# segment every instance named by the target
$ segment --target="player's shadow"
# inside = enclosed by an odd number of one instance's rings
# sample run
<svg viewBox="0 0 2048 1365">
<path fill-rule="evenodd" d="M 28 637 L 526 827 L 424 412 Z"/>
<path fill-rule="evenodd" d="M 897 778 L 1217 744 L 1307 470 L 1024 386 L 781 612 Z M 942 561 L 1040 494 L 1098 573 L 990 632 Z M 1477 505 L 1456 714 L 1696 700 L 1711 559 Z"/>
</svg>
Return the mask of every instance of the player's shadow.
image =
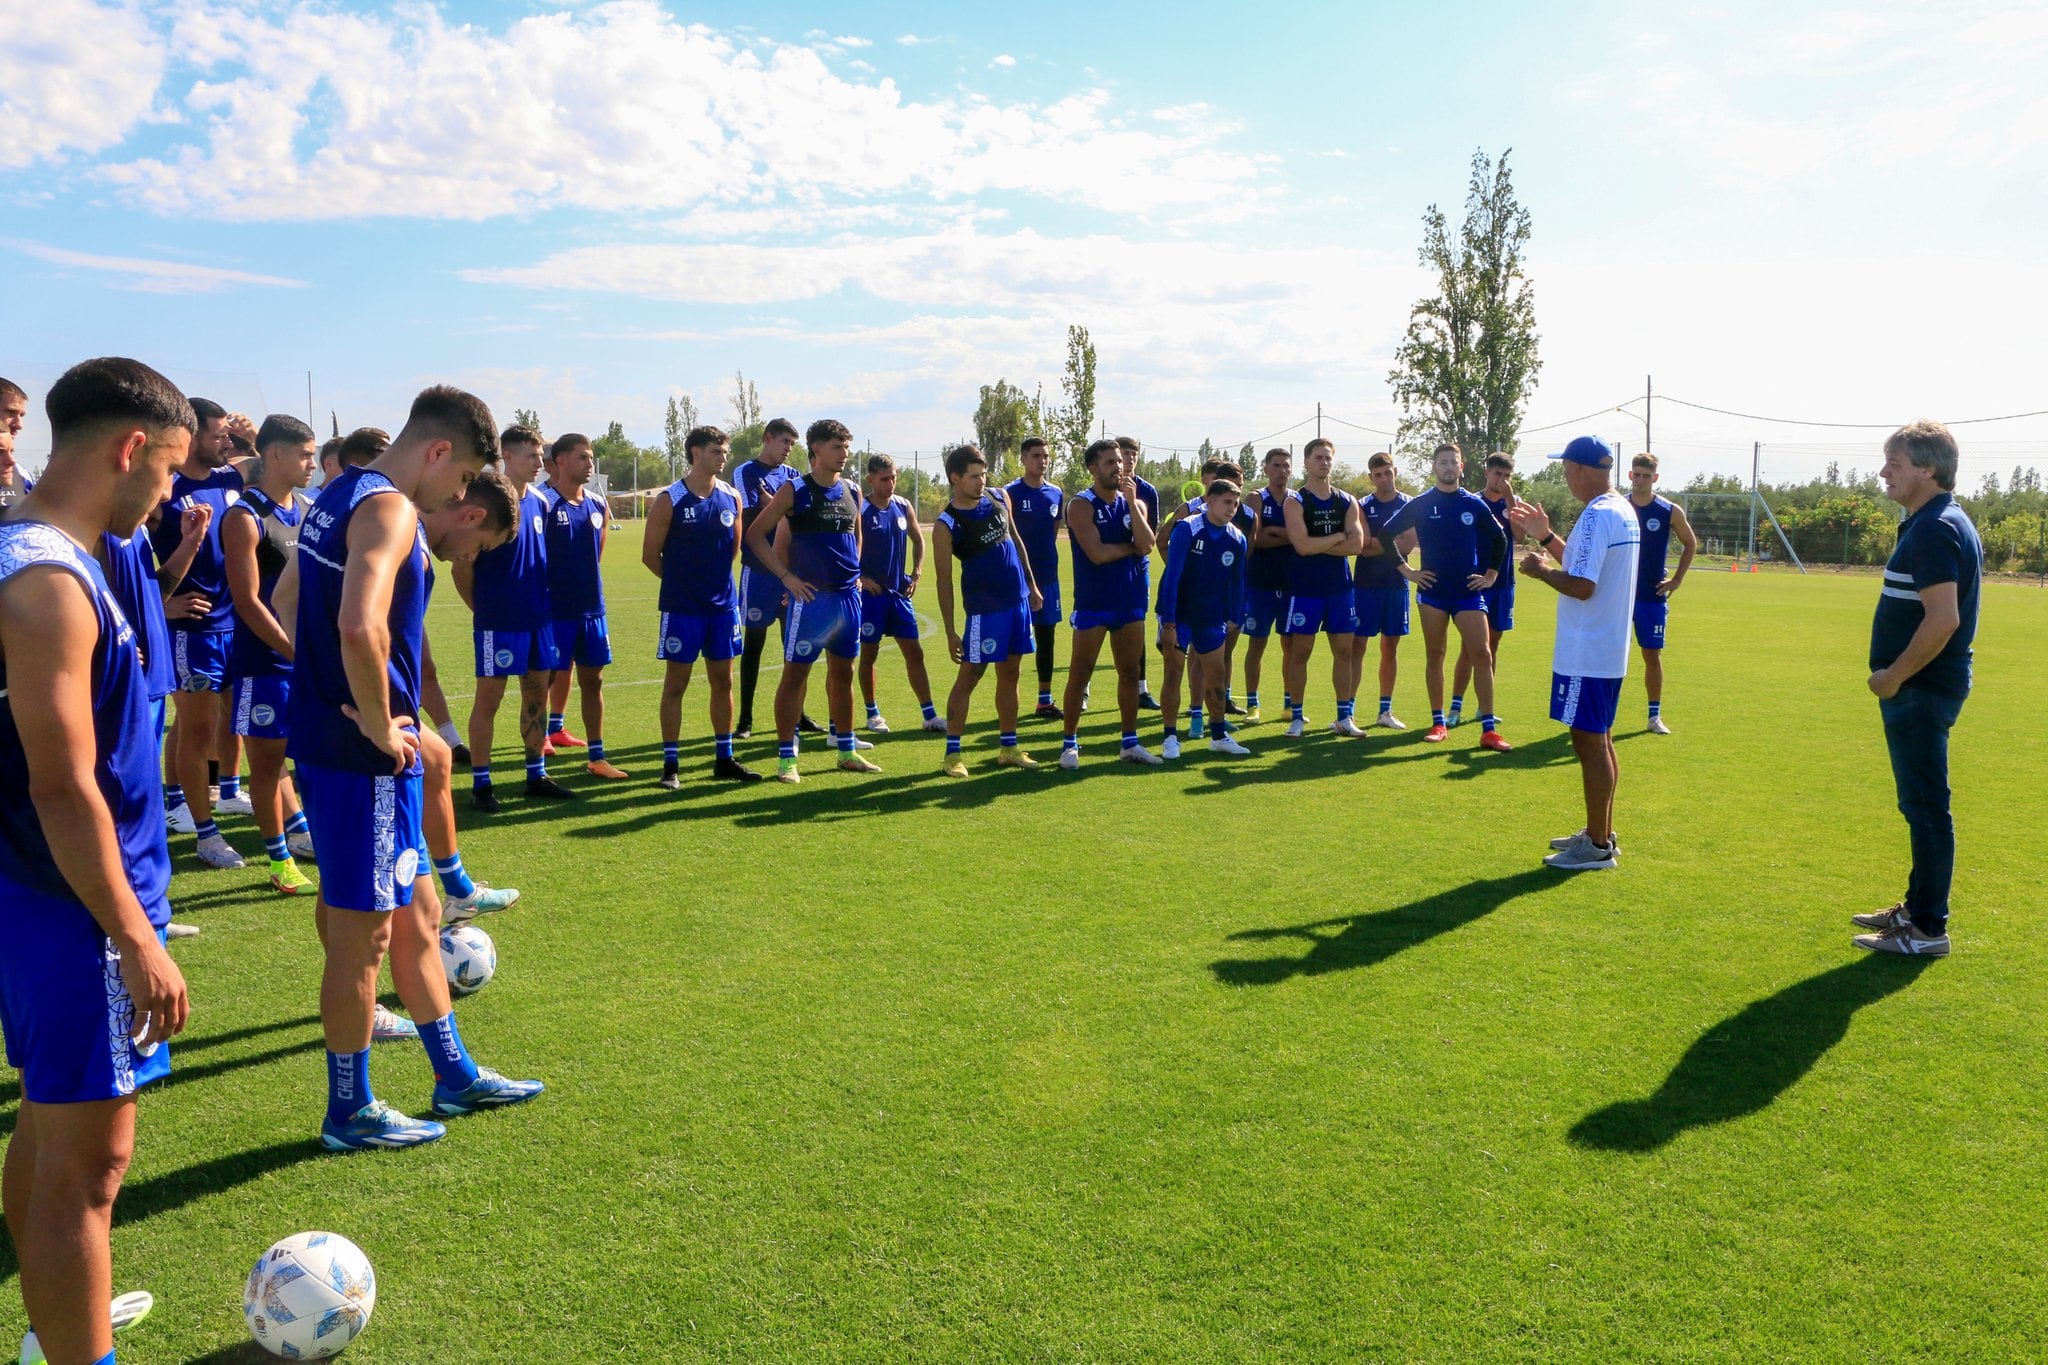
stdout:
<svg viewBox="0 0 2048 1365">
<path fill-rule="evenodd" d="M 198 1356 L 189 1357 L 183 1365 L 267 1365 L 275 1359 L 252 1340 L 246 1340 L 239 1343 L 220 1348 Z"/>
<path fill-rule="evenodd" d="M 1568 730 L 1561 730 L 1526 743 L 1518 743 L 1508 753 L 1498 753 L 1477 748 L 1452 750 L 1446 757 L 1449 761 L 1444 777 L 1448 780 L 1469 780 L 1483 776 L 1492 771 L 1525 771 L 1577 762 Z"/>
<path fill-rule="evenodd" d="M 1253 766 L 1208 752 L 1206 740 L 1192 742 L 1182 763 L 1196 769 L 1204 783 L 1187 788 L 1190 796 L 1240 792 L 1246 787 L 1352 774 L 1389 764 L 1442 758 L 1433 747 L 1406 751 L 1396 742 L 1381 742 L 1374 738 L 1362 740 L 1323 733 L 1289 740 L 1275 727 L 1262 737 L 1251 731 L 1239 731 L 1235 736 L 1253 750 Z"/>
<path fill-rule="evenodd" d="M 1576 1145 L 1599 1150 L 1642 1153 L 1659 1150 L 1690 1129 L 1728 1122 L 1763 1110 L 1810 1070 L 1844 1036 L 1856 1011 L 1910 985 L 1929 964 L 1929 959 L 1871 955 L 1808 978 L 1751 1004 L 1709 1029 L 1689 1047 L 1655 1093 L 1644 1099 L 1617 1102 L 1588 1114 L 1569 1130 L 1568 1137 Z"/>
<path fill-rule="evenodd" d="M 1219 960 L 1210 967 L 1220 982 L 1233 985 L 1273 985 L 1293 978 L 1373 966 L 1401 952 L 1485 917 L 1511 900 L 1545 887 L 1561 885 L 1561 875 L 1547 868 L 1538 867 L 1513 874 L 1471 882 L 1396 908 L 1321 920 L 1293 926 L 1245 930 L 1228 936 L 1232 942 L 1292 939 L 1308 943 L 1307 951 L 1298 957 Z"/>
<path fill-rule="evenodd" d="M 312 1137 L 299 1137 L 284 1142 L 202 1162 L 125 1184 L 116 1202 L 113 1219 L 116 1228 L 170 1212 L 201 1199 L 226 1192 L 303 1161 L 330 1158 Z M 17 1276 L 19 1269 L 18 1255 L 10 1237 L 0 1236 L 0 1284 Z"/>
</svg>

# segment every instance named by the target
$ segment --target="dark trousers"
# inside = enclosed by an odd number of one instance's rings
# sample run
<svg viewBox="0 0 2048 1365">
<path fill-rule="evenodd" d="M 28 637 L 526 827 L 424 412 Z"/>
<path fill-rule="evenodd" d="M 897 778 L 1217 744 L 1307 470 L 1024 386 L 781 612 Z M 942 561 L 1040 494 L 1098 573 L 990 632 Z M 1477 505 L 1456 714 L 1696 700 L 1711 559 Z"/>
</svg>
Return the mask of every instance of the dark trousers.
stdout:
<svg viewBox="0 0 2048 1365">
<path fill-rule="evenodd" d="M 1917 930 L 1926 936 L 1945 933 L 1955 861 L 1955 841 L 1948 776 L 1948 734 L 1958 717 L 1965 698 L 1936 693 L 1924 688 L 1907 686 L 1892 698 L 1880 700 L 1880 709 L 1895 782 L 1898 808 L 1908 824 L 1911 852 L 1911 868 L 1904 903 Z"/>
</svg>

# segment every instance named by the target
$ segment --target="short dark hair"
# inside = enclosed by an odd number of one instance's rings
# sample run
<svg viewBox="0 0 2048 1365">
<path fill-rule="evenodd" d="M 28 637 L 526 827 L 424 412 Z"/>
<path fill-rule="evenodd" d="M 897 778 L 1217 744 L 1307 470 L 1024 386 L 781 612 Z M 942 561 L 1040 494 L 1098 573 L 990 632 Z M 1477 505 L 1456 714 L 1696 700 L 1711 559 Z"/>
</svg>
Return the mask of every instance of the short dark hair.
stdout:
<svg viewBox="0 0 2048 1365">
<path fill-rule="evenodd" d="M 1292 461 L 1292 451 L 1284 447 L 1273 447 L 1268 450 L 1262 460 L 1262 467 L 1268 467 L 1275 459 L 1282 458 Z"/>
<path fill-rule="evenodd" d="M 591 446 L 591 441 L 584 433 L 570 432 L 557 437 L 553 443 L 546 448 L 545 457 L 551 461 L 580 446 Z"/>
<path fill-rule="evenodd" d="M 1242 495 L 1240 487 L 1232 481 L 1226 478 L 1219 477 L 1210 482 L 1205 491 L 1205 496 Z"/>
<path fill-rule="evenodd" d="M 1511 472 L 1515 469 L 1513 456 L 1503 451 L 1496 451 L 1489 454 L 1484 461 L 1484 468 L 1490 470 L 1499 469 Z"/>
<path fill-rule="evenodd" d="M 49 389 L 44 404 L 54 450 L 109 424 L 124 423 L 140 425 L 153 436 L 173 427 L 196 432 L 194 410 L 180 390 L 163 375 L 139 361 L 118 357 L 104 357 L 82 362 L 66 371 Z"/>
<path fill-rule="evenodd" d="M 1084 456 L 1084 464 L 1091 468 L 1096 464 L 1099 456 L 1105 453 L 1113 453 L 1121 455 L 1122 447 L 1119 439 L 1105 437 L 1092 442 L 1086 449 Z"/>
<path fill-rule="evenodd" d="M 516 423 L 505 428 L 497 437 L 497 444 L 500 451 L 505 447 L 513 445 L 531 445 L 545 450 L 547 444 L 541 433 L 529 426 Z"/>
<path fill-rule="evenodd" d="M 510 483 L 501 470 L 486 466 L 466 487 L 460 501 L 468 505 L 482 507 L 486 513 L 484 524 L 487 529 L 500 533 L 510 531 L 515 523 L 515 501 Z"/>
<path fill-rule="evenodd" d="M 789 419 L 778 417 L 766 422 L 764 429 L 764 436 L 780 436 L 785 435 L 795 439 L 799 433 L 797 427 Z"/>
<path fill-rule="evenodd" d="M 1226 463 L 1225 457 L 1213 456 L 1205 460 L 1201 468 L 1201 475 L 1205 481 L 1212 477 L 1216 471 Z"/>
<path fill-rule="evenodd" d="M 1134 454 L 1142 454 L 1142 444 L 1135 438 L 1124 434 L 1114 439 L 1120 449 L 1129 451 Z"/>
<path fill-rule="evenodd" d="M 807 449 L 813 449 L 823 443 L 836 439 L 851 440 L 851 431 L 842 423 L 833 419 L 820 419 L 811 424 L 803 437 Z"/>
<path fill-rule="evenodd" d="M 1376 452 L 1368 458 L 1367 466 L 1369 471 L 1393 467 L 1393 460 L 1389 452 Z"/>
<path fill-rule="evenodd" d="M 340 440 L 339 457 L 344 468 L 369 464 L 384 453 L 391 445 L 391 437 L 381 429 L 365 426 L 356 429 Z"/>
<path fill-rule="evenodd" d="M 1897 450 L 1902 451 L 1914 466 L 1931 470 L 1938 486 L 1947 492 L 1954 489 L 1959 457 L 1959 446 L 1949 429 L 1942 423 L 1928 419 L 1920 419 L 1903 426 L 1886 439 L 1884 448 L 1887 453 Z"/>
<path fill-rule="evenodd" d="M 269 446 L 280 443 L 298 445 L 317 439 L 316 434 L 306 422 L 288 414 L 271 414 L 266 417 L 256 433 L 255 448 L 260 453 L 265 452 Z"/>
<path fill-rule="evenodd" d="M 1240 487 L 1245 479 L 1243 471 L 1233 460 L 1223 459 L 1216 462 L 1215 476 Z"/>
<path fill-rule="evenodd" d="M 871 454 L 866 462 L 866 474 L 873 475 L 888 470 L 894 470 L 896 466 L 892 458 L 885 454 Z"/>
<path fill-rule="evenodd" d="M 687 458 L 694 458 L 694 452 L 720 444 L 729 444 L 729 436 L 723 429 L 709 425 L 701 425 L 690 429 L 685 438 L 685 452 Z"/>
<path fill-rule="evenodd" d="M 1334 457 L 1335 445 L 1333 440 L 1323 437 L 1316 437 L 1308 441 L 1303 448 L 1304 458 L 1315 451 L 1319 447 L 1329 450 Z"/>
<path fill-rule="evenodd" d="M 490 409 L 479 397 L 453 386 L 437 385 L 423 390 L 415 399 L 398 439 L 448 439 L 460 446 L 467 446 L 486 464 L 499 458 L 499 443 Z"/>
<path fill-rule="evenodd" d="M 1437 455 L 1447 451 L 1457 454 L 1462 460 L 1463 454 L 1462 448 L 1457 442 L 1445 441 L 1436 446 L 1432 452 L 1432 460 Z"/>
<path fill-rule="evenodd" d="M 25 404 L 27 400 L 26 391 L 13 381 L 0 376 L 0 401 L 11 399 L 19 399 Z"/>
<path fill-rule="evenodd" d="M 344 439 L 338 436 L 327 439 L 322 445 L 319 454 L 319 462 L 323 470 L 332 465 L 338 468 L 348 468 L 348 461 L 343 457 Z"/>
<path fill-rule="evenodd" d="M 1047 443 L 1045 438 L 1038 436 L 1028 436 L 1020 443 L 1020 456 L 1035 449 L 1047 449 Z"/>
<path fill-rule="evenodd" d="M 1653 453 L 1643 452 L 1633 457 L 1631 461 L 1631 468 L 1646 468 L 1654 473 L 1658 468 L 1658 459 Z"/>
<path fill-rule="evenodd" d="M 188 400 L 198 425 L 202 426 L 208 423 L 225 418 L 228 414 L 225 408 L 209 399 L 194 397 Z"/>
<path fill-rule="evenodd" d="M 944 468 L 949 478 L 958 478 L 977 465 L 986 466 L 987 462 L 983 452 L 972 443 L 965 443 L 948 450 L 944 457 Z"/>
</svg>

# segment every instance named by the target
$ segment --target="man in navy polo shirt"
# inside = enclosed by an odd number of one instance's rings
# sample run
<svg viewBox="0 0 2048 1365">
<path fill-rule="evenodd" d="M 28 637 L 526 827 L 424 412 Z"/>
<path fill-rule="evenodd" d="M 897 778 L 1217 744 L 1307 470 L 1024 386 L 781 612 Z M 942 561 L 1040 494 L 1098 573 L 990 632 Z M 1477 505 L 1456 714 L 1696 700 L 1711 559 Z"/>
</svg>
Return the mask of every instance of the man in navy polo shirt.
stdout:
<svg viewBox="0 0 2048 1365">
<path fill-rule="evenodd" d="M 1853 916 L 1855 924 L 1874 931 L 1854 937 L 1853 944 L 1865 950 L 1937 957 L 1948 954 L 1947 918 L 1956 851 L 1948 781 L 1948 735 L 1970 690 L 1972 647 L 1978 613 L 1982 550 L 1977 531 L 1952 494 L 1959 455 L 1956 440 L 1941 423 L 1922 420 L 1903 427 L 1887 440 L 1880 475 L 1889 496 L 1906 510 L 1896 547 L 1886 565 L 1870 641 L 1868 688 L 1878 698 L 1900 809 L 1910 833 L 1911 867 L 1904 900 L 1887 909 Z"/>
</svg>

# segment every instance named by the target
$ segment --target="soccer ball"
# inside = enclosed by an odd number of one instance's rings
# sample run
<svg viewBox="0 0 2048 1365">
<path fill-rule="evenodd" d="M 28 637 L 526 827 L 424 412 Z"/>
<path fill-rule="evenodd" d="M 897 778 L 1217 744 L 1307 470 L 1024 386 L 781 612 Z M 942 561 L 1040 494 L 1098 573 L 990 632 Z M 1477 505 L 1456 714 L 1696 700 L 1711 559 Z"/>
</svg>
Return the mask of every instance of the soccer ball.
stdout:
<svg viewBox="0 0 2048 1365">
<path fill-rule="evenodd" d="M 458 997 L 471 995 L 488 983 L 495 973 L 496 955 L 493 941 L 484 931 L 470 924 L 462 924 L 441 930 L 440 939 L 440 954 L 451 992 Z"/>
<path fill-rule="evenodd" d="M 376 1301 L 375 1273 L 361 1249 L 341 1235 L 312 1230 L 279 1241 L 260 1256 L 246 1281 L 244 1299 L 245 1322 L 254 1340 L 272 1355 L 289 1360 L 321 1360 L 340 1353 L 367 1325 Z"/>
</svg>

